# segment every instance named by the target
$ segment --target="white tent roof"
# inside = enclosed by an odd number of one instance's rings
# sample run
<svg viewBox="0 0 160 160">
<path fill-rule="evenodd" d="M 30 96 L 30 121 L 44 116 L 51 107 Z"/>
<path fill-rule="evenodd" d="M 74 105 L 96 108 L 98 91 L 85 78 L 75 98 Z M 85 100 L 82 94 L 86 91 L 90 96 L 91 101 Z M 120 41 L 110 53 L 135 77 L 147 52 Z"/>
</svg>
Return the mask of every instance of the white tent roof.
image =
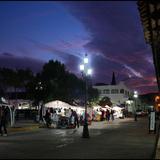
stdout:
<svg viewBox="0 0 160 160">
<path fill-rule="evenodd" d="M 110 109 L 112 109 L 110 106 L 106 105 L 105 108 Z"/>
<path fill-rule="evenodd" d="M 53 101 L 52 101 L 45 104 L 44 106 L 50 108 L 64 108 L 68 109 L 72 107 L 72 106 L 67 103 L 57 100 Z"/>
<path fill-rule="evenodd" d="M 97 105 L 98 106 L 93 106 L 93 108 L 94 110 L 102 108 L 101 106 Z"/>
<path fill-rule="evenodd" d="M 114 106 L 113 109 L 116 110 L 122 110 L 122 108 L 117 106 Z"/>
</svg>

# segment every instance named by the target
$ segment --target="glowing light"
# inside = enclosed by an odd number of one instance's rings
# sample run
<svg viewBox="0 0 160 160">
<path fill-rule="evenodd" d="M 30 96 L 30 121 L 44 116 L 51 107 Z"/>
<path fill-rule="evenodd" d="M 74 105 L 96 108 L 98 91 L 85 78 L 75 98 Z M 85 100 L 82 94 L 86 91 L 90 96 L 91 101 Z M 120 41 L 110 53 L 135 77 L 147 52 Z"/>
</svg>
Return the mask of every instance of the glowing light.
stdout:
<svg viewBox="0 0 160 160">
<path fill-rule="evenodd" d="M 138 98 L 138 92 L 136 91 L 134 91 L 134 98 Z"/>
<path fill-rule="evenodd" d="M 127 100 L 126 103 L 130 105 L 131 104 L 134 102 L 130 100 Z"/>
<path fill-rule="evenodd" d="M 155 99 L 155 100 L 157 103 L 159 99 L 160 101 L 160 97 L 158 96 L 156 96 Z"/>
<path fill-rule="evenodd" d="M 139 96 L 136 94 L 135 93 L 134 98 L 137 98 Z"/>
<path fill-rule="evenodd" d="M 84 71 L 84 65 L 82 63 L 80 66 L 80 71 Z"/>
<path fill-rule="evenodd" d="M 86 56 L 84 59 L 84 63 L 87 64 L 88 62 L 88 58 Z"/>
<path fill-rule="evenodd" d="M 92 69 L 88 69 L 87 72 L 88 75 L 91 75 L 92 73 Z"/>
<path fill-rule="evenodd" d="M 138 94 L 138 92 L 136 91 L 134 91 L 134 94 Z"/>
</svg>

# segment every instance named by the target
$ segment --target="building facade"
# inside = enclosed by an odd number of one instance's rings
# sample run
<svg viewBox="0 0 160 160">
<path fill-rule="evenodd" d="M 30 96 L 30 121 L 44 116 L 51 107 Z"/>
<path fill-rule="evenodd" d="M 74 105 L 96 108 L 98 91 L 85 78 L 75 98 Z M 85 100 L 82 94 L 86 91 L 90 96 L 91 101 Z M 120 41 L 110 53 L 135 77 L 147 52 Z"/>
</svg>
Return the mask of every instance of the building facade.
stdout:
<svg viewBox="0 0 160 160">
<path fill-rule="evenodd" d="M 93 88 L 97 89 L 99 93 L 99 99 L 103 98 L 104 97 L 109 97 L 111 101 L 113 104 L 114 105 L 121 104 L 125 104 L 129 97 L 133 95 L 133 92 L 125 85 L 123 81 L 120 82 L 120 83 L 112 85 L 113 84 L 109 85 L 94 85 Z"/>
</svg>

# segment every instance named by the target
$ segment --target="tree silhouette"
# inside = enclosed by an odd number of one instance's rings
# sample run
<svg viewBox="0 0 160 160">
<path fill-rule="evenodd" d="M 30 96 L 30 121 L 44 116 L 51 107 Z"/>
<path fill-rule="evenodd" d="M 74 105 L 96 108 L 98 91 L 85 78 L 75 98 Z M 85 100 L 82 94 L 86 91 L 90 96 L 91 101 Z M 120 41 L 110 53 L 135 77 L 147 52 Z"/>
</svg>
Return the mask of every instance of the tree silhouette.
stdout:
<svg viewBox="0 0 160 160">
<path fill-rule="evenodd" d="M 101 106 L 104 106 L 109 105 L 107 106 L 112 106 L 112 103 L 109 97 L 103 97 L 99 102 L 100 107 Z"/>
</svg>

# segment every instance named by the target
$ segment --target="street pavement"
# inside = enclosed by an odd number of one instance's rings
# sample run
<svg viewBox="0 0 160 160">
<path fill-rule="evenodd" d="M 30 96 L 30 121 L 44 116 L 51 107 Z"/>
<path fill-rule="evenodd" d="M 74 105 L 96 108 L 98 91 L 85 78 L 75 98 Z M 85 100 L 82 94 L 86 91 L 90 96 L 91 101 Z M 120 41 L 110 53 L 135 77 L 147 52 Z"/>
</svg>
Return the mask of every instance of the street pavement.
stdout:
<svg viewBox="0 0 160 160">
<path fill-rule="evenodd" d="M 31 122 L 25 125 L 24 126 L 25 122 L 18 125 L 18 123 L 16 128 L 9 129 L 9 137 L 0 137 L 0 159 L 58 159 L 122 159 L 152 159 L 155 151 L 156 138 L 156 134 L 148 132 L 148 118 L 147 117 L 143 118 L 138 118 L 138 121 L 136 121 L 132 118 L 118 119 L 109 122 L 105 121 L 101 122 L 93 122 L 89 128 L 90 138 L 88 139 L 82 138 L 83 127 L 75 129 L 55 129 L 39 128 L 39 124 L 34 124 Z"/>
</svg>

